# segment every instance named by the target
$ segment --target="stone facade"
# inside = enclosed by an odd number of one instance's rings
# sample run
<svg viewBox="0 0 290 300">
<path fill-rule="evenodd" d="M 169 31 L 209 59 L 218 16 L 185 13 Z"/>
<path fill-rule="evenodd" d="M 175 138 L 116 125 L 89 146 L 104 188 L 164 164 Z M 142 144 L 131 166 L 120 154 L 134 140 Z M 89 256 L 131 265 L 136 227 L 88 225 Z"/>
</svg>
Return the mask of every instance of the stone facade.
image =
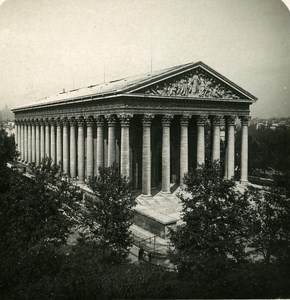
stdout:
<svg viewBox="0 0 290 300">
<path fill-rule="evenodd" d="M 249 108 L 256 98 L 204 64 L 200 62 L 164 70 L 156 74 L 147 75 L 138 80 L 121 80 L 117 89 L 112 88 L 116 82 L 109 83 L 90 94 L 90 87 L 77 96 L 73 92 L 14 109 L 16 124 L 16 138 L 18 150 L 21 154 L 20 159 L 23 163 L 34 162 L 39 165 L 42 158 L 49 155 L 55 163 L 60 164 L 64 172 L 69 176 L 77 179 L 80 183 L 84 183 L 92 176 L 97 175 L 99 166 L 108 166 L 115 162 L 120 164 L 121 173 L 131 179 L 135 188 L 140 188 L 144 196 L 150 196 L 152 187 L 159 189 L 166 193 L 170 193 L 170 184 L 179 182 L 190 167 L 197 167 L 205 162 L 206 155 L 205 142 L 205 126 L 211 125 L 211 160 L 225 159 L 225 177 L 229 179 L 234 176 L 234 167 L 235 151 L 241 151 L 241 181 L 247 181 L 248 163 L 248 132 Z M 242 130 L 242 149 L 235 149 L 234 135 L 236 118 L 241 118 Z M 226 156 L 222 159 L 220 149 L 220 126 L 225 122 L 226 129 Z"/>
</svg>

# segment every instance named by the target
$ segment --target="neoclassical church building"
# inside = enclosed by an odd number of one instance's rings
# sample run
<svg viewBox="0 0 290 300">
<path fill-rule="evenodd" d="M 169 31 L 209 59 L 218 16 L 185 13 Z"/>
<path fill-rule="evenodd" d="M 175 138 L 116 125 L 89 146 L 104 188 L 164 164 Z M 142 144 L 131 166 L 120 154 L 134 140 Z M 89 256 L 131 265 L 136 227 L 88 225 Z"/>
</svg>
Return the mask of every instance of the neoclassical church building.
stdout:
<svg viewBox="0 0 290 300">
<path fill-rule="evenodd" d="M 84 184 L 90 176 L 97 175 L 99 166 L 108 166 L 115 162 L 120 164 L 121 173 L 129 177 L 135 189 L 140 191 L 141 195 L 150 198 L 152 189 L 161 191 L 163 195 L 170 194 L 171 184 L 182 184 L 181 178 L 192 167 L 197 167 L 205 162 L 205 127 L 210 125 L 210 160 L 225 160 L 225 178 L 232 178 L 235 174 L 235 150 L 240 153 L 240 181 L 246 182 L 248 177 L 248 128 L 250 105 L 258 99 L 202 62 L 197 62 L 177 66 L 148 74 L 111 81 L 65 92 L 13 109 L 16 122 L 16 139 L 23 163 L 40 163 L 43 157 L 48 156 L 55 162 L 60 164 L 67 175 L 77 180 L 80 184 Z M 241 122 L 242 137 L 240 149 L 235 149 L 235 122 L 239 118 Z M 221 158 L 220 137 L 221 125 L 225 128 L 226 154 Z"/>
</svg>

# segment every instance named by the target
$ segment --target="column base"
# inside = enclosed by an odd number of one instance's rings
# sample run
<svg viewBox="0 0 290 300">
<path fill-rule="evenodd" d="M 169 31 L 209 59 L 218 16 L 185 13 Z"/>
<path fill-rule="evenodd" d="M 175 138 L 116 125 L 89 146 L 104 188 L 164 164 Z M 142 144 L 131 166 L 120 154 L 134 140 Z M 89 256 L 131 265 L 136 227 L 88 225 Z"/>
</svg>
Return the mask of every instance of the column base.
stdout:
<svg viewBox="0 0 290 300">
<path fill-rule="evenodd" d="M 152 195 L 150 194 L 141 194 L 136 198 L 140 198 L 138 197 L 142 198 L 146 198 L 147 199 L 152 198 Z"/>
<path fill-rule="evenodd" d="M 169 195 L 172 193 L 170 191 L 166 192 L 168 191 L 160 191 L 160 194 L 163 195 Z"/>
</svg>

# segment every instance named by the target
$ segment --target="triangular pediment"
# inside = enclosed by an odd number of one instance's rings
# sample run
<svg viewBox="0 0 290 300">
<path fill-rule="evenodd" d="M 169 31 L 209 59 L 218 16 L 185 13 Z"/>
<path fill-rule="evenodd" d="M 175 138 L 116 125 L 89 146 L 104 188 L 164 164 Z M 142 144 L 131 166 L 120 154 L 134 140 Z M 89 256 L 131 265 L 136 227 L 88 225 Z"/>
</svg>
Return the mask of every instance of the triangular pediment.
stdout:
<svg viewBox="0 0 290 300">
<path fill-rule="evenodd" d="M 188 67 L 182 70 L 174 70 L 171 75 L 170 72 L 160 76 L 155 81 L 152 77 L 151 83 L 147 82 L 130 92 L 134 94 L 141 94 L 150 96 L 196 98 L 215 99 L 245 99 L 255 101 L 255 97 L 238 86 L 218 73 L 202 63 L 199 63 Z"/>
</svg>

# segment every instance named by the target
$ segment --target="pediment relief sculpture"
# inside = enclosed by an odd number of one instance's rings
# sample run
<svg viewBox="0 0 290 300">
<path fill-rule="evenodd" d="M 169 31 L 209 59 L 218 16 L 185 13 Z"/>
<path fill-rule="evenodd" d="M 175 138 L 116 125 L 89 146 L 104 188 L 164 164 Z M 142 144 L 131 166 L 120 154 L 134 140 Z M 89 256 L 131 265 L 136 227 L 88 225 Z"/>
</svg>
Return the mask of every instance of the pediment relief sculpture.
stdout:
<svg viewBox="0 0 290 300">
<path fill-rule="evenodd" d="M 142 90 L 145 94 L 149 95 L 172 96 L 192 97 L 201 98 L 211 98 L 234 99 L 239 99 L 243 97 L 239 93 L 222 82 L 222 81 L 201 69 L 202 68 L 197 69 L 180 75 L 146 88 Z"/>
</svg>

